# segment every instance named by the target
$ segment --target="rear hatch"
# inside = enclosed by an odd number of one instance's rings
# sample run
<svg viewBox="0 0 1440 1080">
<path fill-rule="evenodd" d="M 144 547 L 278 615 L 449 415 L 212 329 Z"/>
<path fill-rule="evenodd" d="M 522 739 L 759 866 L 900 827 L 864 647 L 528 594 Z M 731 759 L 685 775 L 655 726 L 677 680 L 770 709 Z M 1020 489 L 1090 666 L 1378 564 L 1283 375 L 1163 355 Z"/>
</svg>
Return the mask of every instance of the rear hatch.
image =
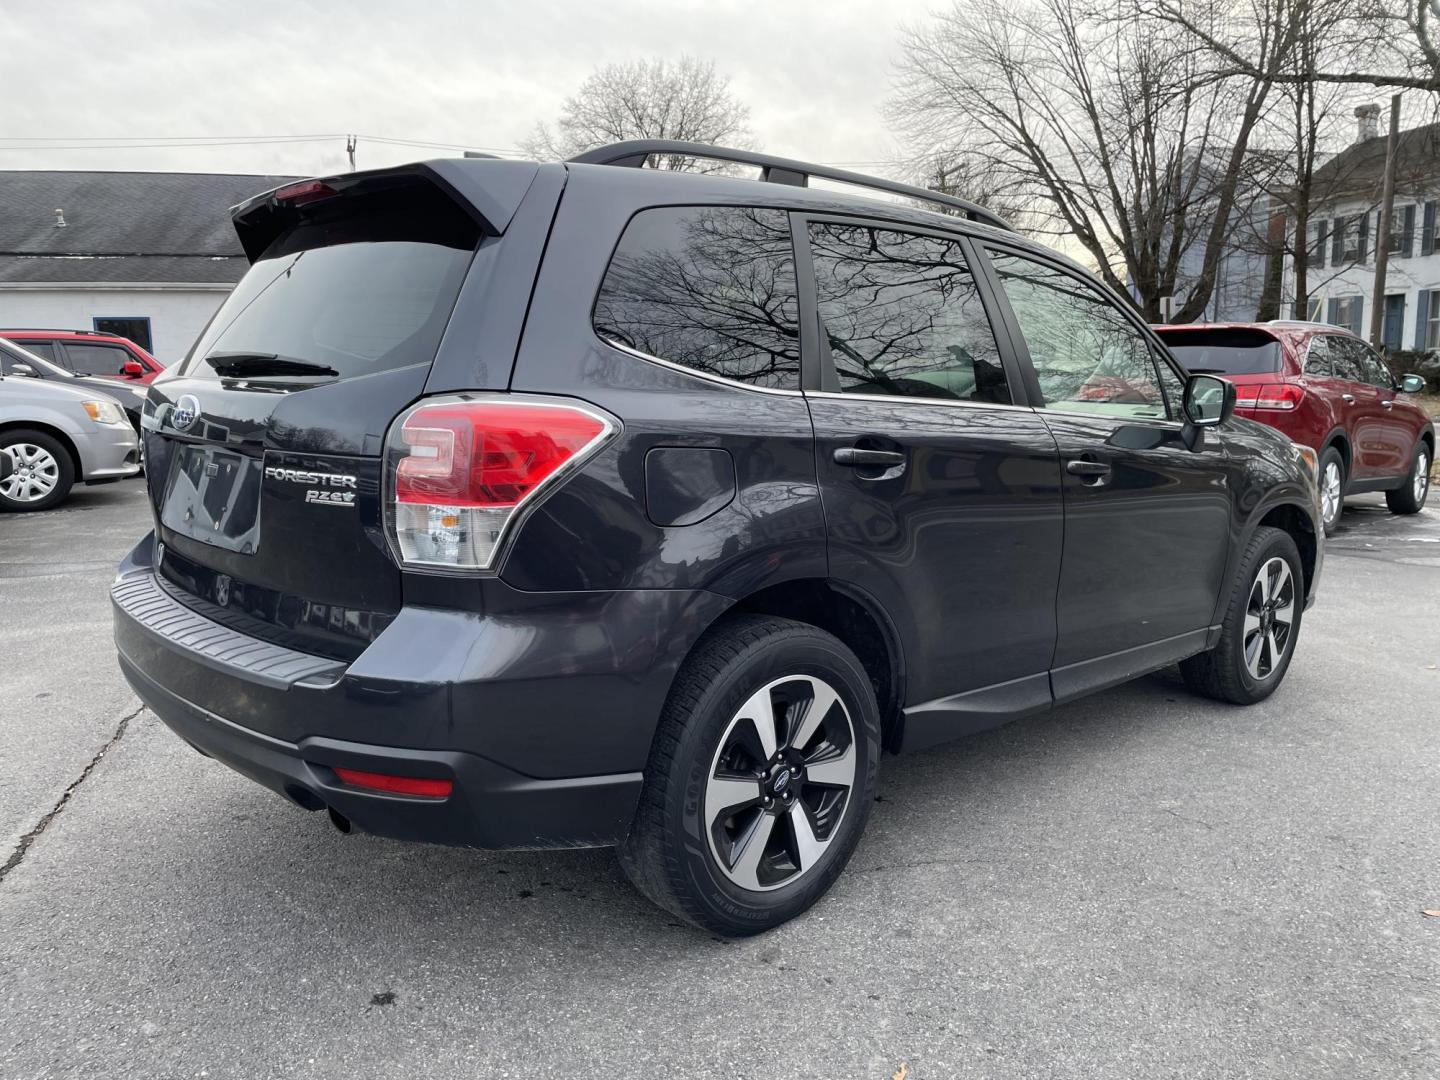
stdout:
<svg viewBox="0 0 1440 1080">
<path fill-rule="evenodd" d="M 254 264 L 207 327 L 184 362 L 152 385 L 145 418 L 149 487 L 157 524 L 160 581 L 180 601 L 239 630 L 307 652 L 350 660 L 381 632 L 401 607 L 401 574 L 388 551 L 382 526 L 381 469 L 385 433 L 393 418 L 421 395 L 475 253 L 497 239 L 476 210 L 426 166 L 293 184 L 235 209 L 236 227 Z"/>
<path fill-rule="evenodd" d="M 1191 374 L 1214 374 L 1238 384 L 1273 382 L 1284 366 L 1281 342 L 1263 328 L 1206 326 L 1192 328 L 1180 327 L 1165 327 L 1157 331 L 1170 350 Z"/>
</svg>

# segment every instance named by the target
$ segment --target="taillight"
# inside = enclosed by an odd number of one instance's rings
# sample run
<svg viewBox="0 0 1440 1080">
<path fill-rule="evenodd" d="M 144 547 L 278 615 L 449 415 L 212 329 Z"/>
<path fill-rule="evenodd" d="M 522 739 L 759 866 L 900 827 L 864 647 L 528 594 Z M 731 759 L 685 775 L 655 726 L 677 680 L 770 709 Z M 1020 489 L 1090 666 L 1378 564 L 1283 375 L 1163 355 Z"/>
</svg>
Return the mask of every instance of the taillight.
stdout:
<svg viewBox="0 0 1440 1080">
<path fill-rule="evenodd" d="M 386 454 L 386 507 L 389 538 L 398 560 L 404 565 L 462 570 L 487 570 L 493 565 L 505 534 L 523 508 L 588 459 L 620 428 L 617 422 L 596 408 L 560 400 L 516 396 L 500 398 L 456 397 L 431 400 L 413 407 L 392 427 Z"/>
<path fill-rule="evenodd" d="M 1304 395 L 1304 387 L 1294 383 L 1274 383 L 1270 384 L 1259 384 L 1237 385 L 1236 408 L 1243 409 L 1292 411 L 1298 407 Z"/>
</svg>

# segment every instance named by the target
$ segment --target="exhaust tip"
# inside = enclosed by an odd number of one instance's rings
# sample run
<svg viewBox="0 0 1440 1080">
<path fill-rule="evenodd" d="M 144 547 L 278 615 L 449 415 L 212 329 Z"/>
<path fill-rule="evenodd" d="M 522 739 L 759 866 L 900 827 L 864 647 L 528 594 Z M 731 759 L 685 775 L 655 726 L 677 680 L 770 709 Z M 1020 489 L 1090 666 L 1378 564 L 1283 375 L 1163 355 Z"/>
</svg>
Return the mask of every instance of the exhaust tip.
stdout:
<svg viewBox="0 0 1440 1080">
<path fill-rule="evenodd" d="M 350 820 L 331 807 L 328 807 L 328 816 L 331 823 L 341 834 L 348 834 L 351 832 L 352 826 Z"/>
</svg>

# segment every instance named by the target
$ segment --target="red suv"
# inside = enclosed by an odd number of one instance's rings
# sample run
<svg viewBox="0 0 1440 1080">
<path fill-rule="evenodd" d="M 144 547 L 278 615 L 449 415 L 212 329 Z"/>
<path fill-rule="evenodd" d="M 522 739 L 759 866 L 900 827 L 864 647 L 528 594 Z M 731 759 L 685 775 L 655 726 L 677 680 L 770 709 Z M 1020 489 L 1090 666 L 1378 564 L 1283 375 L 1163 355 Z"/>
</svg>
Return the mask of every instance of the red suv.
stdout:
<svg viewBox="0 0 1440 1080">
<path fill-rule="evenodd" d="M 1378 353 L 1352 332 L 1322 323 L 1280 322 L 1196 324 L 1156 327 L 1158 333 L 1190 372 L 1220 375 L 1237 386 L 1237 414 L 1266 423 L 1319 453 L 1323 520 L 1327 534 L 1334 531 L 1345 495 L 1382 490 L 1393 513 L 1412 514 L 1422 509 L 1428 493 L 1430 464 L 1435 460 L 1435 432 L 1425 411 L 1396 393 L 1414 393 L 1425 387 L 1422 378 L 1409 374 L 1399 384 Z"/>
<path fill-rule="evenodd" d="M 164 369 L 164 365 L 143 348 L 124 337 L 92 331 L 22 329 L 18 330 L 0 330 L 0 336 L 78 375 L 94 375 L 131 383 L 150 384 Z"/>
</svg>

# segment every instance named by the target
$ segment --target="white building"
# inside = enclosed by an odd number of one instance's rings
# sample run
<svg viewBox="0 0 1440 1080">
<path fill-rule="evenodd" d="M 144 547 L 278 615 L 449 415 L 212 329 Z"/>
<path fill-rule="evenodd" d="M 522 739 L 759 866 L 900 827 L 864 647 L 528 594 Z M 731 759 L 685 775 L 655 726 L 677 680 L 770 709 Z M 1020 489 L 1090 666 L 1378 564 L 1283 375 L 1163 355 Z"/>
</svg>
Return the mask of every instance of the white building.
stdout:
<svg viewBox="0 0 1440 1080">
<path fill-rule="evenodd" d="M 228 207 L 291 178 L 259 175 L 62 171 L 0 171 L 0 327 L 97 330 L 128 336 L 169 364 L 181 358 L 248 265 L 229 221 Z"/>
<path fill-rule="evenodd" d="M 1310 319 L 1345 326 L 1363 336 L 1369 336 L 1387 138 L 1378 131 L 1379 106 L 1366 106 L 1356 110 L 1360 123 L 1358 141 L 1316 170 L 1313 188 L 1317 199 L 1309 232 L 1311 244 L 1307 264 Z M 1440 123 L 1400 132 L 1397 154 L 1396 183 L 1381 339 L 1388 350 L 1440 348 L 1440 244 L 1437 240 L 1437 214 L 1440 210 Z M 1287 308 L 1295 295 L 1294 259 L 1287 259 L 1285 274 Z"/>
</svg>

